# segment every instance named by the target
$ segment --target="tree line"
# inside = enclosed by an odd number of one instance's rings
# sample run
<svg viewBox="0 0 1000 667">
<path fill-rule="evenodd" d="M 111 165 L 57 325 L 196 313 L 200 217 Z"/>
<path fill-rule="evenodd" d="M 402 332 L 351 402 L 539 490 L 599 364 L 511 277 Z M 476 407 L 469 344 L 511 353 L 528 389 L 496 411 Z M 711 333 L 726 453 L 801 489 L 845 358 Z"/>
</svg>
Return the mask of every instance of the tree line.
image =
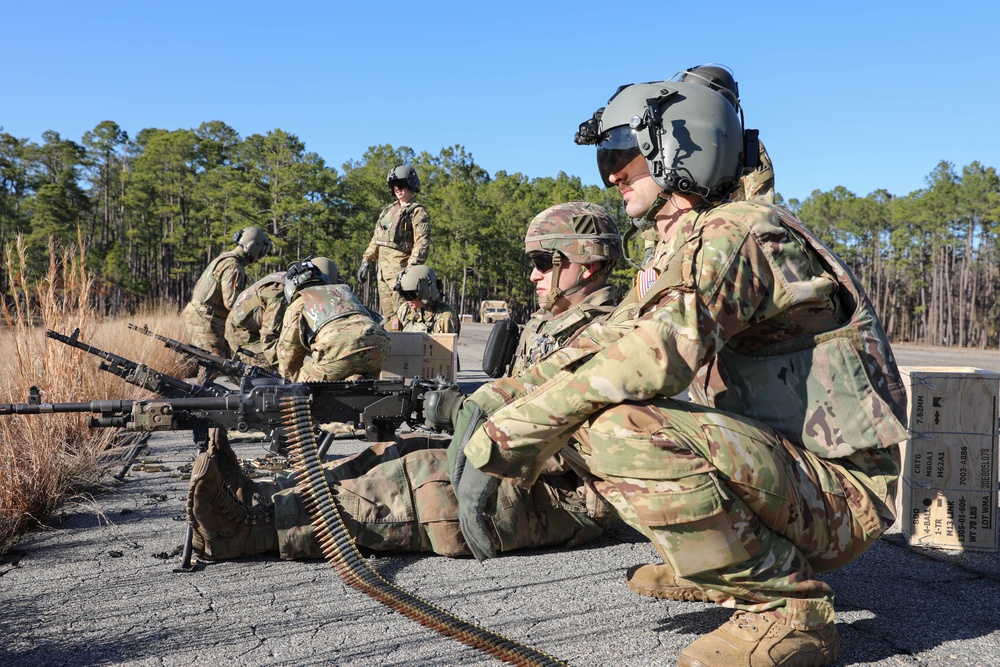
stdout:
<svg viewBox="0 0 1000 667">
<path fill-rule="evenodd" d="M 432 224 L 429 263 L 443 281 L 445 298 L 463 313 L 475 313 L 482 299 L 506 299 L 521 320 L 535 307 L 529 263 L 523 253 L 523 232 L 535 214 L 553 204 L 582 199 L 602 205 L 624 226 L 627 218 L 616 191 L 588 185 L 565 173 L 537 179 L 503 171 L 490 175 L 459 145 L 444 148 L 436 155 L 388 145 L 371 146 L 362 157 L 334 169 L 293 134 L 279 129 L 245 138 L 221 121 L 206 122 L 195 129 L 144 129 L 132 138 L 113 121 L 104 121 L 75 141 L 48 130 L 38 143 L 0 131 L 0 246 L 5 248 L 20 235 L 29 245 L 27 272 L 40 277 L 48 266 L 50 239 L 65 248 L 82 241 L 99 286 L 95 304 L 108 310 L 130 309 L 149 302 L 184 305 L 203 267 L 220 252 L 233 246 L 233 233 L 250 224 L 264 228 L 276 244 L 272 254 L 250 268 L 255 279 L 311 254 L 330 256 L 350 283 L 381 208 L 393 200 L 384 179 L 392 166 L 409 163 L 418 170 L 422 188 L 417 199 L 428 208 Z M 893 339 L 939 345 L 1000 347 L 997 305 L 1000 186 L 995 169 L 974 163 L 959 171 L 944 161 L 927 178 L 926 187 L 900 198 L 880 189 L 862 198 L 840 187 L 783 203 L 791 208 L 847 261 L 868 291 Z M 611 281 L 624 291 L 635 270 L 621 262 Z M 0 291 L 7 293 L 6 272 L 0 272 Z M 643 252 L 637 244 L 628 250 L 636 260 Z M 371 304 L 374 291 L 359 290 Z M 780 186 L 781 164 L 775 168 Z"/>
</svg>

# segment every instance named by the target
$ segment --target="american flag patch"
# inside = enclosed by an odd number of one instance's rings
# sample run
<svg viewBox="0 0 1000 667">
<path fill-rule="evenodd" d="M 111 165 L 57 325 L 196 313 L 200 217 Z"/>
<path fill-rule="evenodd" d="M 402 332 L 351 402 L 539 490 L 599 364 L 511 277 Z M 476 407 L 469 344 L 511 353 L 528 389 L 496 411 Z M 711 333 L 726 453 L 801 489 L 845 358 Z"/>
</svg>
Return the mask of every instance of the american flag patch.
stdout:
<svg viewBox="0 0 1000 667">
<path fill-rule="evenodd" d="M 646 294 L 651 286 L 654 284 L 658 277 L 658 273 L 655 268 L 649 267 L 639 272 L 636 277 L 636 286 L 639 298 L 643 298 Z"/>
</svg>

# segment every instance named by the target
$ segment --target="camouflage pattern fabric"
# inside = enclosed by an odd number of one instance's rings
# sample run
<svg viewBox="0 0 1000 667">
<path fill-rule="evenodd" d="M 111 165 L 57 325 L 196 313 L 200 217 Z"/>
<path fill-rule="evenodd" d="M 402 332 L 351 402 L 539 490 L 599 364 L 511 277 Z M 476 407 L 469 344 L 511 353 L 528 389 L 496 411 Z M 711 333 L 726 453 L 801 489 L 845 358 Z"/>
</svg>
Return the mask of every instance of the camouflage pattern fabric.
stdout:
<svg viewBox="0 0 1000 667">
<path fill-rule="evenodd" d="M 730 199 L 739 200 L 756 201 L 767 204 L 773 204 L 775 200 L 774 171 L 771 159 L 764 146 L 763 142 L 759 142 L 758 165 L 756 169 L 742 177 L 739 184 L 732 194 Z"/>
<path fill-rule="evenodd" d="M 299 289 L 286 310 L 277 346 L 278 372 L 284 378 L 302 382 L 353 379 L 357 376 L 374 378 L 390 352 L 390 339 L 380 324 L 376 323 L 346 285 L 320 284 Z"/>
<path fill-rule="evenodd" d="M 423 309 L 415 309 L 407 302 L 403 302 L 388 321 L 385 328 L 392 331 L 413 332 L 420 332 L 433 334 L 450 333 L 460 333 L 460 327 L 459 318 L 455 310 L 449 305 L 440 300 L 429 303 L 425 303 Z"/>
<path fill-rule="evenodd" d="M 492 415 L 466 445 L 464 454 L 476 466 L 526 487 L 537 478 L 546 459 L 571 442 L 585 471 L 599 479 L 594 485 L 624 519 L 647 536 L 678 574 L 699 584 L 721 605 L 752 611 L 773 610 L 795 629 L 812 629 L 833 621 L 832 590 L 813 575 L 856 559 L 893 521 L 900 441 L 905 440 L 905 395 L 887 339 L 866 296 L 844 265 L 784 208 L 736 202 L 694 210 L 676 221 L 671 238 L 659 244 L 653 264 L 658 276 L 641 297 L 635 287 L 607 320 L 597 320 L 570 343 L 521 375 L 486 385 L 470 397 Z M 702 403 L 672 400 L 698 377 L 691 395 Z"/>
<path fill-rule="evenodd" d="M 225 322 L 235 300 L 246 285 L 245 267 L 250 261 L 248 255 L 239 247 L 232 251 L 223 253 L 210 262 L 199 278 L 195 286 L 191 300 L 184 309 L 182 314 L 193 345 L 207 349 L 220 356 L 230 357 L 228 345 L 225 339 Z"/>
<path fill-rule="evenodd" d="M 275 272 L 256 282 L 238 295 L 226 320 L 225 337 L 230 349 L 235 351 L 239 346 L 257 355 L 256 364 L 269 369 L 277 368 L 277 356 L 276 347 L 287 302 L 284 296 L 284 272 Z"/>
<path fill-rule="evenodd" d="M 409 552 L 431 552 L 446 556 L 470 556 L 458 525 L 456 500 L 447 469 L 447 437 L 408 434 L 397 437 L 395 442 L 377 443 L 349 458 L 324 464 L 325 476 L 351 535 L 360 547 L 376 551 Z M 497 549 L 505 551 L 546 546 L 577 546 L 598 537 L 615 515 L 601 505 L 600 512 L 586 506 L 579 476 L 553 461 L 539 482 L 528 492 L 512 484 L 502 484 L 491 526 Z M 292 475 L 279 476 L 278 484 L 283 490 L 274 496 L 280 556 L 285 559 L 322 557 L 309 514 L 298 492 Z"/>
<path fill-rule="evenodd" d="M 397 201 L 384 208 L 380 214 L 371 240 L 363 255 L 363 259 L 373 263 L 377 267 L 376 276 L 381 312 L 384 318 L 390 318 L 404 301 L 394 289 L 398 275 L 408 266 L 424 264 L 428 257 L 430 238 L 430 218 L 425 208 L 414 200 L 403 206 Z"/>
<path fill-rule="evenodd" d="M 514 355 L 510 375 L 518 375 L 528 367 L 540 361 L 567 342 L 571 336 L 583 326 L 596 318 L 609 314 L 614 310 L 614 288 L 604 287 L 590 294 L 580 303 L 554 317 L 549 311 L 540 310 L 533 314 L 522 330 Z"/>
</svg>

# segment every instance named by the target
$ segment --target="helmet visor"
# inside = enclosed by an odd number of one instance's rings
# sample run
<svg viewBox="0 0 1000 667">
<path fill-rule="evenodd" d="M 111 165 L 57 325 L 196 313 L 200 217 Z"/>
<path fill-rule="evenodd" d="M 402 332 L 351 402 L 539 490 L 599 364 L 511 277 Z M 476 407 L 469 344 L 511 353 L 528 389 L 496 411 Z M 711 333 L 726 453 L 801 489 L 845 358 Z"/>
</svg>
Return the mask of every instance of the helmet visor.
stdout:
<svg viewBox="0 0 1000 667">
<path fill-rule="evenodd" d="M 634 132 L 629 126 L 623 125 L 613 128 L 604 134 L 603 139 L 598 145 L 597 152 L 597 163 L 602 180 L 606 187 L 611 187 L 610 176 L 622 170 L 640 154 L 636 137 Z"/>
</svg>

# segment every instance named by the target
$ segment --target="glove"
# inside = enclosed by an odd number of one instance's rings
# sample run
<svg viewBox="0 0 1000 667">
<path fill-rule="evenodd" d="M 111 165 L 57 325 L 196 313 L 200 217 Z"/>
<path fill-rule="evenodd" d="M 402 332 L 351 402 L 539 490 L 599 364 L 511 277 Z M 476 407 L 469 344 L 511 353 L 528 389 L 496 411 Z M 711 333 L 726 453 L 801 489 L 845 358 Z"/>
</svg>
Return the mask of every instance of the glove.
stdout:
<svg viewBox="0 0 1000 667">
<path fill-rule="evenodd" d="M 465 456 L 463 451 L 459 449 L 456 461 L 455 478 L 454 486 L 458 503 L 458 513 L 460 529 L 471 552 L 479 562 L 496 556 L 491 536 L 486 524 L 486 510 L 488 502 L 496 494 L 501 479 L 492 476 L 475 467 Z"/>
<path fill-rule="evenodd" d="M 370 271 L 371 263 L 366 259 L 362 261 L 362 262 L 358 270 L 357 275 L 357 279 L 359 283 L 364 283 L 367 279 Z"/>
<path fill-rule="evenodd" d="M 425 425 L 429 428 L 436 431 L 452 431 L 457 421 L 458 414 L 462 407 L 465 397 L 456 384 L 441 390 L 430 390 L 425 393 L 423 402 Z"/>
<path fill-rule="evenodd" d="M 466 401 L 456 422 L 456 430 L 448 449 L 448 455 L 452 482 L 458 504 L 458 512 L 460 529 L 473 555 L 480 561 L 495 556 L 495 552 L 485 519 L 487 503 L 497 490 L 500 480 L 485 473 L 470 463 L 464 453 L 464 447 L 485 421 L 487 417 L 486 413 L 479 405 L 472 401 Z"/>
</svg>

